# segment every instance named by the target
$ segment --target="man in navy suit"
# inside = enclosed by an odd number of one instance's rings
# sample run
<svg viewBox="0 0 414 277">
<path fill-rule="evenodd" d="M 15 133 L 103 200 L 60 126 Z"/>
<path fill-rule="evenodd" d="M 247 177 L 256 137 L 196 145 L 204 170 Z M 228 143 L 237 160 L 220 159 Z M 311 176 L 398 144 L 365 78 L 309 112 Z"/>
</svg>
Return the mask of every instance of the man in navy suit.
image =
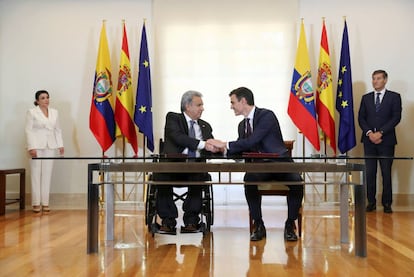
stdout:
<svg viewBox="0 0 414 277">
<path fill-rule="evenodd" d="M 163 154 L 184 154 L 195 158 L 212 155 L 212 151 L 217 152 L 214 147 L 205 141 L 212 138 L 212 128 L 209 123 L 200 118 L 204 109 L 202 98 L 202 94 L 196 91 L 187 91 L 182 95 L 181 102 L 181 113 L 169 112 L 166 116 L 164 139 Z M 160 233 L 172 234 L 176 234 L 176 219 L 178 216 L 177 208 L 173 200 L 173 186 L 159 185 L 156 200 L 157 211 L 162 221 L 160 228 Z M 199 228 L 200 213 L 202 208 L 202 190 L 201 186 L 196 185 L 189 186 L 187 196 L 183 204 L 183 209 L 184 213 L 183 217 L 184 225 L 181 232 L 197 232 Z M 161 181 L 206 181 L 211 179 L 207 172 L 205 173 L 163 173 L 154 174 L 154 180 Z M 201 161 L 199 159 L 194 161 Z"/>
<path fill-rule="evenodd" d="M 364 155 L 370 158 L 365 159 L 366 169 L 367 192 L 368 204 L 366 209 L 367 213 L 376 210 L 376 188 L 377 166 L 378 160 L 380 165 L 383 182 L 382 203 L 385 213 L 392 213 L 392 177 L 391 172 L 393 159 L 389 158 L 371 158 L 374 157 L 393 157 L 397 142 L 395 128 L 401 119 L 402 107 L 400 94 L 386 89 L 385 87 L 388 76 L 385 70 L 375 70 L 372 75 L 372 83 L 374 91 L 367 93 L 362 97 L 358 117 L 359 124 L 362 130 L 362 136 L 361 140 L 364 146 Z"/>
<path fill-rule="evenodd" d="M 236 116 L 243 115 L 244 120 L 239 123 L 238 130 L 239 139 L 227 143 L 216 140 L 210 142 L 219 148 L 225 148 L 228 155 L 233 155 L 248 152 L 277 153 L 279 158 L 272 160 L 275 162 L 293 162 L 285 146 L 279 123 L 274 113 L 270 110 L 256 107 L 254 103 L 254 97 L 251 90 L 244 87 L 240 87 L 230 92 L 231 107 L 234 111 Z M 262 217 L 261 200 L 257 185 L 245 185 L 245 194 L 251 216 L 254 222 L 254 228 L 250 238 L 251 241 L 257 241 L 266 237 L 266 231 Z M 303 197 L 303 185 L 290 185 L 287 199 L 288 209 L 288 217 L 285 223 L 284 238 L 289 241 L 297 241 L 295 221 L 298 217 Z M 302 179 L 299 173 L 246 173 L 243 180 L 247 182 L 276 181 L 294 181 L 301 182 Z"/>
</svg>

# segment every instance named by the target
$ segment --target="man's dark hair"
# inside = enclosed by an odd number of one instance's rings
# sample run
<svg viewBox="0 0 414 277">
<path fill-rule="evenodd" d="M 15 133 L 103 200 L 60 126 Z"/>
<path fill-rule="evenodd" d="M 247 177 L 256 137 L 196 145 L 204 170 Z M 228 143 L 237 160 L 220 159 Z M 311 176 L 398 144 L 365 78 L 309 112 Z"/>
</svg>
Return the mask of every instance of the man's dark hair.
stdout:
<svg viewBox="0 0 414 277">
<path fill-rule="evenodd" d="M 235 89 L 230 92 L 229 96 L 234 95 L 235 95 L 239 102 L 242 98 L 245 98 L 248 105 L 253 106 L 254 104 L 254 96 L 251 90 L 245 87 L 240 87 Z"/>
<path fill-rule="evenodd" d="M 372 76 L 379 74 L 382 74 L 385 80 L 386 79 L 388 78 L 388 75 L 386 71 L 384 70 L 375 70 L 372 74 Z"/>
</svg>

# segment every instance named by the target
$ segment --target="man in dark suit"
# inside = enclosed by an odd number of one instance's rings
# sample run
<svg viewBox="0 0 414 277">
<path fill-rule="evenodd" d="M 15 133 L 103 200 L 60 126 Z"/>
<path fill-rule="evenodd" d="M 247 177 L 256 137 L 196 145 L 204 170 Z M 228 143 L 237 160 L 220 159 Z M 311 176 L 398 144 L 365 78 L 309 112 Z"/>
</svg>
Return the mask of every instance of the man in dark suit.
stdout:
<svg viewBox="0 0 414 277">
<path fill-rule="evenodd" d="M 393 157 L 397 142 L 395 128 L 401 119 L 402 107 L 400 94 L 386 89 L 385 87 L 388 76 L 385 70 L 375 70 L 372 75 L 372 83 L 374 91 L 367 93 L 362 97 L 358 117 L 359 124 L 362 130 L 362 136 L 361 140 L 364 146 L 364 155 L 371 158 L 365 159 L 366 169 L 367 192 L 368 204 L 366 209 L 367 213 L 376 210 L 376 188 L 377 166 L 378 160 L 380 165 L 383 182 L 382 204 L 386 213 L 392 213 L 392 179 L 391 172 L 393 159 L 388 158 L 376 159 L 371 157 Z"/>
<path fill-rule="evenodd" d="M 239 139 L 227 143 L 216 140 L 211 140 L 212 144 L 219 148 L 225 148 L 228 155 L 239 154 L 243 152 L 252 152 L 275 153 L 280 157 L 272 161 L 277 162 L 293 162 L 286 149 L 278 121 L 274 113 L 269 110 L 256 107 L 254 103 L 254 96 L 250 89 L 244 87 L 240 87 L 230 92 L 231 107 L 234 111 L 236 116 L 243 115 L 245 119 L 239 123 L 238 130 Z M 262 219 L 261 198 L 259 194 L 257 185 L 245 185 L 245 194 L 251 216 L 254 222 L 254 228 L 250 238 L 253 241 L 257 241 L 266 237 L 266 230 Z M 297 241 L 295 221 L 298 217 L 299 210 L 303 199 L 303 185 L 290 185 L 287 199 L 288 209 L 288 217 L 285 223 L 284 236 L 285 240 L 292 241 Z M 301 182 L 302 179 L 299 173 L 246 173 L 243 180 L 247 182 L 276 181 L 294 181 Z"/>
<path fill-rule="evenodd" d="M 209 123 L 199 118 L 204 110 L 202 98 L 202 94 L 196 91 L 187 91 L 182 95 L 181 102 L 181 113 L 170 112 L 166 115 L 163 154 L 185 154 L 189 157 L 201 157 L 210 155 L 216 149 L 211 145 L 205 142 L 213 137 L 212 132 L 212 128 Z M 160 233 L 176 234 L 176 219 L 178 216 L 177 208 L 173 200 L 173 186 L 159 185 L 158 189 L 156 205 L 158 214 L 162 220 L 162 224 L 159 229 Z M 183 217 L 184 225 L 181 232 L 197 232 L 199 228 L 200 214 L 202 207 L 202 190 L 201 186 L 196 185 L 189 186 L 187 196 L 183 204 L 183 209 L 184 213 Z M 154 180 L 161 181 L 206 181 L 211 179 L 208 173 L 160 173 L 154 175 Z M 199 159 L 194 161 L 201 161 Z"/>
</svg>

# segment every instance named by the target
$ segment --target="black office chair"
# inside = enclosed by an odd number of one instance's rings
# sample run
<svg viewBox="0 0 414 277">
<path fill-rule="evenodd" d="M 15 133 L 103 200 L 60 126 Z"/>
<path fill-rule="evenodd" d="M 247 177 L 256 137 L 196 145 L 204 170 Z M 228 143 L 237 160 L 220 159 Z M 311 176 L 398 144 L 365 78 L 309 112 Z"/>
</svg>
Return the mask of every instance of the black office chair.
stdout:
<svg viewBox="0 0 414 277">
<path fill-rule="evenodd" d="M 145 223 L 148 227 L 148 231 L 154 236 L 155 233 L 158 233 L 159 228 L 159 224 L 157 222 L 157 212 L 156 208 L 157 190 L 157 185 L 152 184 L 150 182 L 146 184 L 144 193 L 146 199 L 145 206 Z M 202 205 L 201 216 L 200 231 L 205 235 L 209 232 L 214 222 L 214 210 L 213 193 L 213 189 L 211 184 L 202 185 Z M 159 149 L 160 155 L 154 155 L 153 162 L 162 162 L 163 158 L 168 158 L 172 156 L 165 155 L 163 149 L 164 143 L 162 139 L 160 139 L 159 145 Z M 181 194 L 174 191 L 173 194 L 173 198 L 174 202 L 180 200 L 184 201 L 187 196 L 187 191 Z M 154 177 L 152 173 L 149 177 L 149 181 L 153 181 Z M 181 158 L 186 158 L 186 155 L 179 154 Z M 209 174 L 210 180 L 211 182 L 211 176 Z M 177 157 L 179 155 L 173 155 Z"/>
</svg>

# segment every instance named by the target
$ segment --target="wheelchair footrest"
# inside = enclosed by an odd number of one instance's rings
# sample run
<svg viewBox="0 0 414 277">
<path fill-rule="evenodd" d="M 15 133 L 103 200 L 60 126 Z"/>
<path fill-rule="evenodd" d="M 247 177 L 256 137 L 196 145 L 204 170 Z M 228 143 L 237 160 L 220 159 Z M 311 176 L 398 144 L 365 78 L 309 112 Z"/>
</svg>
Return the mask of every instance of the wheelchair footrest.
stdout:
<svg viewBox="0 0 414 277">
<path fill-rule="evenodd" d="M 181 228 L 180 232 L 183 233 L 195 233 L 204 232 L 205 228 L 205 224 L 204 223 L 200 223 L 195 226 L 194 225 L 186 226 L 181 226 Z"/>
<path fill-rule="evenodd" d="M 167 229 L 161 228 L 161 226 L 157 223 L 153 223 L 151 227 L 151 231 L 153 234 L 155 233 L 171 235 L 176 235 L 176 227 Z"/>
</svg>

